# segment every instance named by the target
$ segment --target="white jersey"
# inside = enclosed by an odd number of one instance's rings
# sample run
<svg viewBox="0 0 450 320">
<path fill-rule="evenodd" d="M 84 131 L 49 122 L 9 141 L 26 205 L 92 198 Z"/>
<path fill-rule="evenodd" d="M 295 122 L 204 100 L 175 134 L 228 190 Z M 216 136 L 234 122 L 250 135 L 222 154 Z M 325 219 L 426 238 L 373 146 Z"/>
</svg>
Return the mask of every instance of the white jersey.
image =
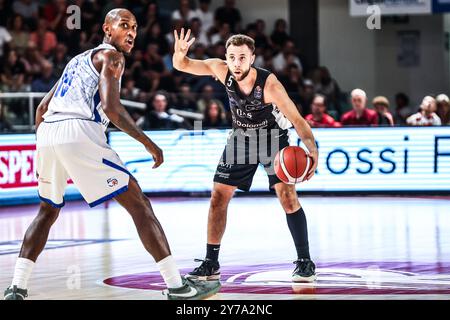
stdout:
<svg viewBox="0 0 450 320">
<path fill-rule="evenodd" d="M 88 50 L 78 55 L 71 59 L 65 68 L 63 74 L 58 82 L 57 88 L 49 104 L 48 110 L 43 117 L 45 122 L 53 122 L 74 119 L 87 120 L 100 123 L 105 131 L 109 123 L 109 119 L 104 112 L 101 105 L 99 90 L 99 74 L 92 62 L 92 55 L 96 52 L 103 49 L 109 49 L 116 50 L 112 45 L 103 43 L 93 49 Z"/>
</svg>

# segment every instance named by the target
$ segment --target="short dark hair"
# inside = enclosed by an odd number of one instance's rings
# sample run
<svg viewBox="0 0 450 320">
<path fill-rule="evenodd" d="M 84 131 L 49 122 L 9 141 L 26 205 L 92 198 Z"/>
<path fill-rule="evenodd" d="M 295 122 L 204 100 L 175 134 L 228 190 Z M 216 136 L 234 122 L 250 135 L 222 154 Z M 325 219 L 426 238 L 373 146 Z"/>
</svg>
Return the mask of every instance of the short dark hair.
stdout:
<svg viewBox="0 0 450 320">
<path fill-rule="evenodd" d="M 250 37 L 246 35 L 242 34 L 238 34 L 231 36 L 227 41 L 225 46 L 227 50 L 230 45 L 239 46 L 245 45 L 249 48 L 252 53 L 254 53 L 255 49 L 255 44 L 254 40 Z"/>
</svg>

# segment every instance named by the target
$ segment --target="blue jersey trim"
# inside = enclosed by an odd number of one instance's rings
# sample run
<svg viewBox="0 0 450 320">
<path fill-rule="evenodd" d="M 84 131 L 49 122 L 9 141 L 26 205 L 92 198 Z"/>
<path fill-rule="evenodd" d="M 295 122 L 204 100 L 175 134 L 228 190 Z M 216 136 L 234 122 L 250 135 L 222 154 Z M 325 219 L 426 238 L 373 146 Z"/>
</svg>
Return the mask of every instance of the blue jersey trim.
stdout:
<svg viewBox="0 0 450 320">
<path fill-rule="evenodd" d="M 39 195 L 39 192 L 38 195 L 41 201 L 45 202 L 51 205 L 55 208 L 61 208 L 65 205 L 65 201 L 63 199 L 63 201 L 61 204 L 57 204 L 52 201 L 49 199 L 43 197 Z"/>
<path fill-rule="evenodd" d="M 126 169 L 108 160 L 103 158 L 102 161 L 104 164 L 109 166 L 113 168 L 123 172 L 129 175 L 130 176 L 132 176 L 130 172 Z"/>
<path fill-rule="evenodd" d="M 128 190 L 128 186 L 125 186 L 121 188 L 99 199 L 91 203 L 89 203 L 89 205 L 91 208 L 96 206 L 104 202 L 113 198 L 118 195 L 127 191 Z"/>
<path fill-rule="evenodd" d="M 53 123 L 65 121 L 70 120 L 82 120 L 86 121 L 97 122 L 91 119 L 79 118 L 66 118 L 68 119 L 64 119 L 52 121 L 45 121 L 45 120 L 42 122 L 47 123 Z"/>
</svg>

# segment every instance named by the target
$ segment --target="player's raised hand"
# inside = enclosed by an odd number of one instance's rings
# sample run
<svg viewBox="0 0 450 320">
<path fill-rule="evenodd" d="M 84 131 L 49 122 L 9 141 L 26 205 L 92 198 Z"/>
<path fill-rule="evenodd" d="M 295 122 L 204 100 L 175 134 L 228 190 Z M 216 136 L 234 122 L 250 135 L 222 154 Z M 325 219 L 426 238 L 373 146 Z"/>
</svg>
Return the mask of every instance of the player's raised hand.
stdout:
<svg viewBox="0 0 450 320">
<path fill-rule="evenodd" d="M 191 30 L 189 28 L 186 33 L 186 35 L 183 27 L 180 32 L 180 36 L 176 30 L 174 30 L 174 54 L 179 54 L 185 56 L 186 56 L 190 47 L 193 43 L 195 41 L 195 37 L 193 37 L 190 41 L 189 38 L 191 34 Z"/>
</svg>

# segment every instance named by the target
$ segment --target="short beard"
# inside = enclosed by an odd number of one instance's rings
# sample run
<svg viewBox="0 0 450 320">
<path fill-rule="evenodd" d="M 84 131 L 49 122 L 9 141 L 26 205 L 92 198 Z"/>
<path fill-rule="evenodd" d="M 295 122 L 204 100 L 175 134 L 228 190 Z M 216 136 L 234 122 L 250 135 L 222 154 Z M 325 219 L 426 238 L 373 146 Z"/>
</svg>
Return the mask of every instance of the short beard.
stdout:
<svg viewBox="0 0 450 320">
<path fill-rule="evenodd" d="M 246 72 L 242 74 L 241 78 L 239 80 L 235 79 L 238 81 L 243 81 L 248 75 L 251 69 L 250 67 Z"/>
</svg>

